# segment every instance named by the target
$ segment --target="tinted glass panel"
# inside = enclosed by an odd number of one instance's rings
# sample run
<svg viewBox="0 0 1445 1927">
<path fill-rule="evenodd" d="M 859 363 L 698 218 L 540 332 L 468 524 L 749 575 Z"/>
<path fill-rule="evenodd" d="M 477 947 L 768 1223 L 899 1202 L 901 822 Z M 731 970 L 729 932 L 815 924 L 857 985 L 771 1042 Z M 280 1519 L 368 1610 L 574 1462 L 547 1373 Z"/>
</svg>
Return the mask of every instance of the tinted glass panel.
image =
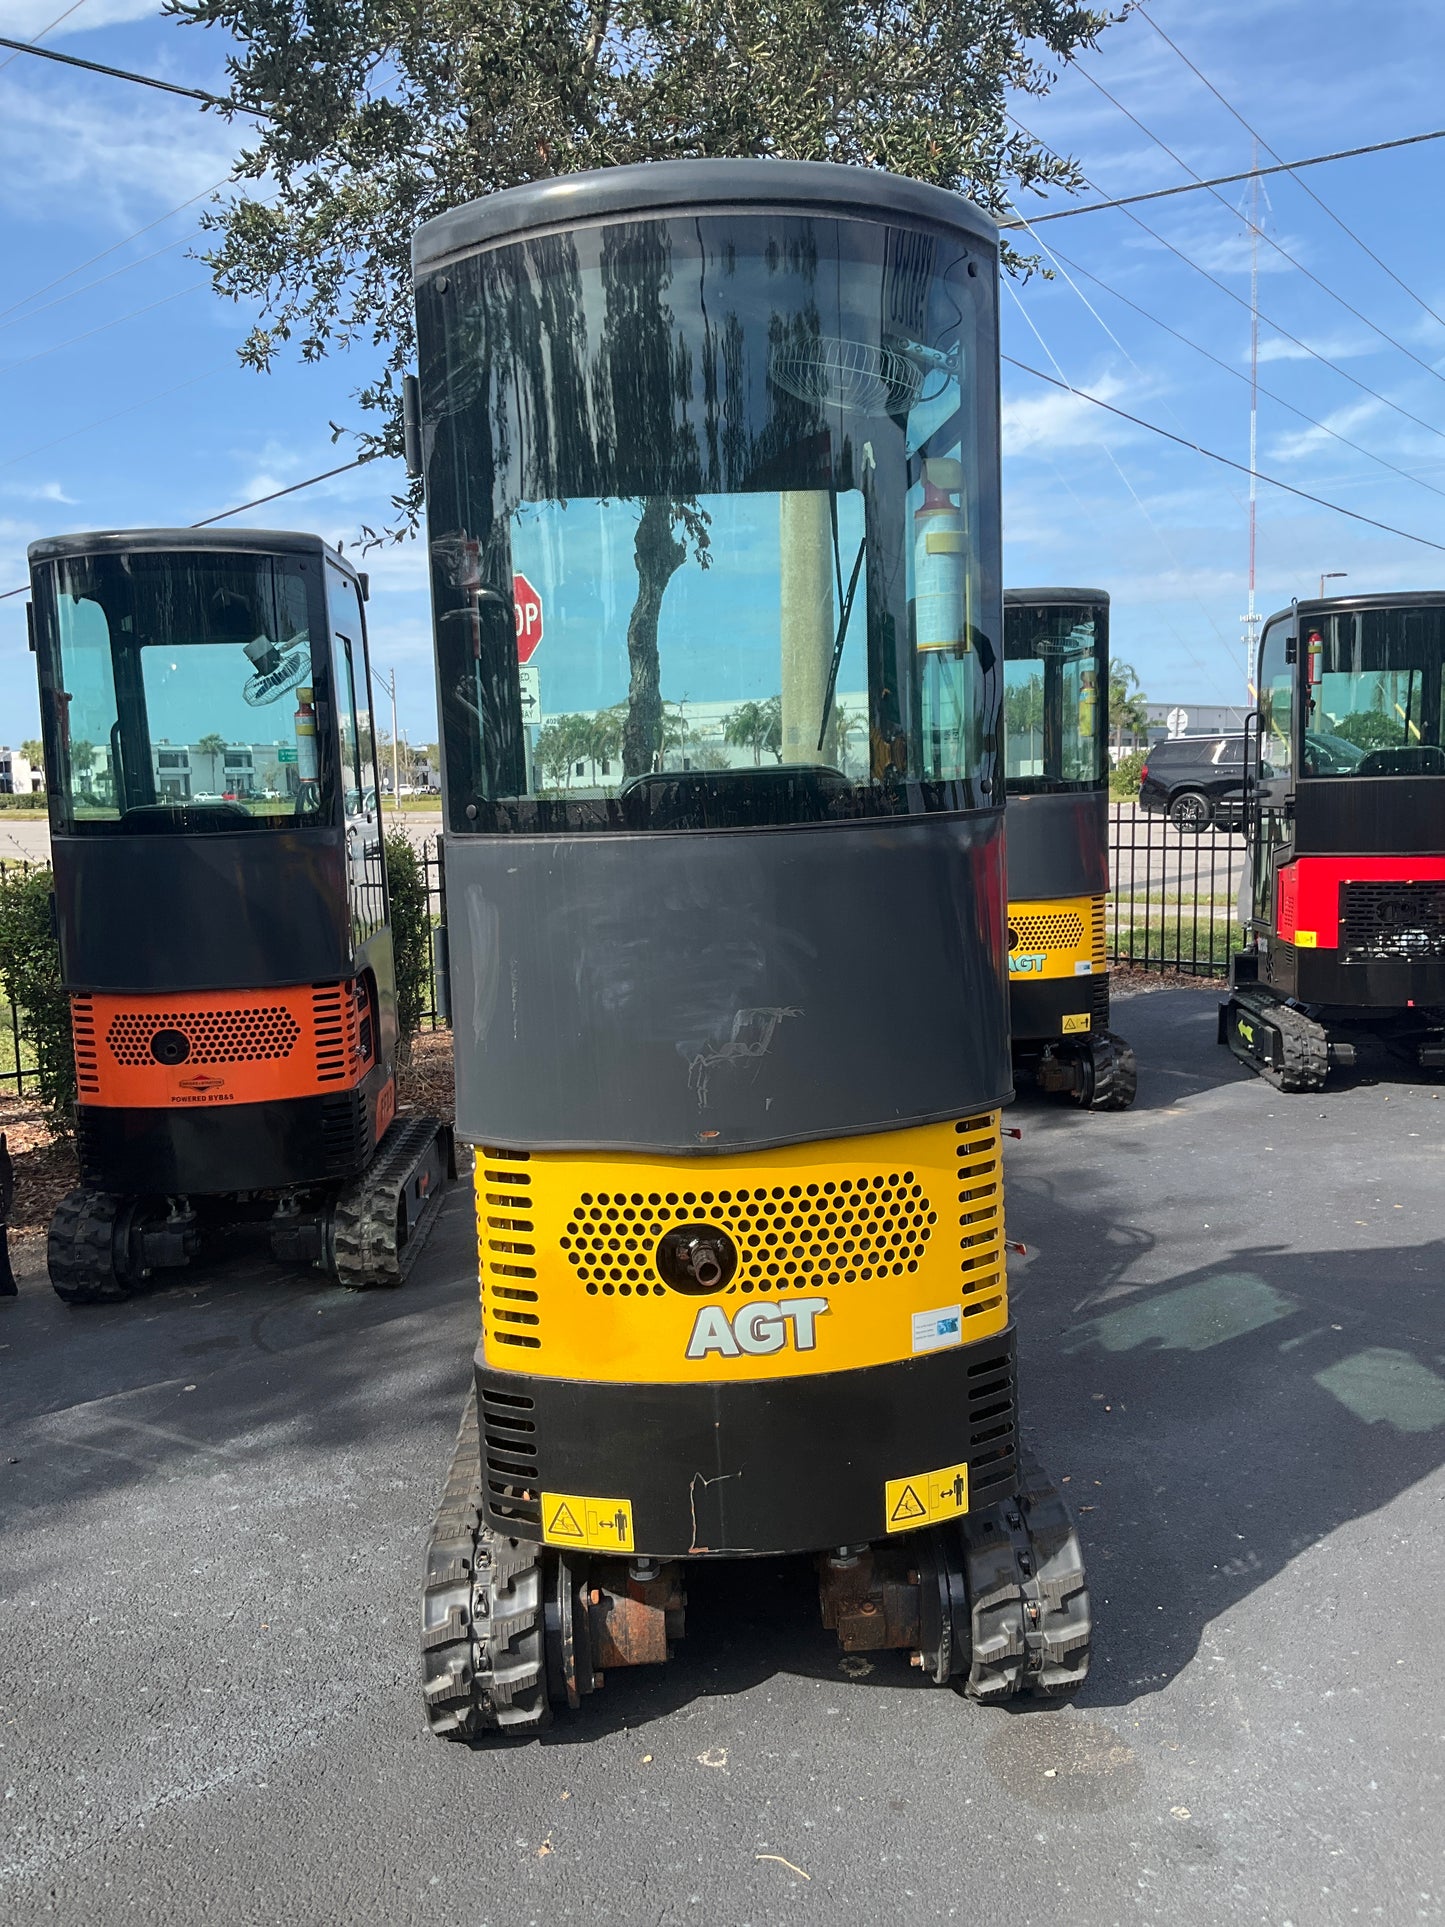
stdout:
<svg viewBox="0 0 1445 1927">
<path fill-rule="evenodd" d="M 47 724 L 52 736 L 52 781 L 67 828 L 80 831 L 184 829 L 195 832 L 281 827 L 316 818 L 323 806 L 323 776 L 313 697 L 308 585 L 303 558 L 144 553 L 82 557 L 46 565 L 36 575 L 43 633 L 49 616 Z"/>
<path fill-rule="evenodd" d="M 1005 609 L 1005 699 L 1007 788 L 1018 793 L 1073 791 L 1102 787 L 1107 773 L 1107 604 L 1032 605 L 1010 602 Z"/>
<path fill-rule="evenodd" d="M 1311 777 L 1445 775 L 1445 751 L 1441 731 L 1445 673 L 1445 611 L 1438 607 L 1342 611 L 1314 619 L 1301 618 L 1300 658 L 1307 668 L 1304 686 L 1305 728 L 1302 774 Z"/>
<path fill-rule="evenodd" d="M 765 223 L 720 216 L 628 222 L 506 246 L 451 266 L 418 290 L 419 337 L 434 596 L 451 821 L 455 828 L 680 828 L 961 808 L 992 802 L 998 732 L 993 263 L 976 245 L 915 230 L 777 214 Z"/>
</svg>

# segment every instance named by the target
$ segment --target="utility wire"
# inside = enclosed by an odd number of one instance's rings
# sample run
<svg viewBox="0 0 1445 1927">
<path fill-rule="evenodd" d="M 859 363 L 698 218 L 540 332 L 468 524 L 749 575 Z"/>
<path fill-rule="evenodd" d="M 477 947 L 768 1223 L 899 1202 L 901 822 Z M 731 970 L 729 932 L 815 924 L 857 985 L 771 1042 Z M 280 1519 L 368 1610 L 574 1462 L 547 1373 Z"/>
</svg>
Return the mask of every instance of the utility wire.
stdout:
<svg viewBox="0 0 1445 1927">
<path fill-rule="evenodd" d="M 1083 278 L 1247 386 L 1251 383 L 1248 375 L 1125 295 L 1112 285 L 1040 240 L 1039 245 L 1050 259 Z M 1424 480 L 1416 473 L 1395 464 L 1317 420 L 1281 395 L 1260 385 L 1258 393 L 1288 410 L 1310 426 L 1394 473 L 1445 498 L 1445 491 Z"/>
<path fill-rule="evenodd" d="M 376 458 L 367 454 L 301 481 L 189 524 L 193 528 L 204 528 L 270 502 L 295 493 L 354 469 Z M 0 601 L 28 593 L 30 584 L 26 583 L 9 591 L 0 592 Z"/>
<path fill-rule="evenodd" d="M 40 287 L 0 311 L 0 321 L 4 320 L 59 285 L 156 228 L 197 202 L 218 191 L 228 183 L 223 180 L 194 195 L 186 201 Z"/>
<path fill-rule="evenodd" d="M 375 459 L 374 455 L 366 454 L 306 479 L 197 521 L 188 526 L 195 528 L 206 527 L 265 504 L 300 491 L 326 480 L 350 471 Z"/>
<path fill-rule="evenodd" d="M 237 103 L 202 90 L 187 87 L 151 76 L 136 73 L 42 47 L 32 43 L 0 36 L 0 46 L 44 59 L 123 80 L 200 102 L 205 105 L 234 112 L 243 112 L 262 119 L 272 118 L 264 110 L 242 107 Z"/>
<path fill-rule="evenodd" d="M 50 354 L 83 342 L 112 327 L 151 312 L 155 309 L 188 294 L 210 287 L 208 280 L 188 284 L 136 309 L 114 316 L 90 329 L 61 341 L 53 342 L 24 356 L 0 365 L 0 377 Z"/>
<path fill-rule="evenodd" d="M 1303 181 L 1296 178 L 1296 184 L 1347 237 L 1351 240 L 1432 319 L 1445 327 L 1445 318 L 1399 275 Z M 1234 119 L 1275 162 L 1281 158 L 1268 143 L 1142 6 L 1135 10 Z M 1282 170 L 1294 176 L 1294 168 L 1306 163 L 1282 164 Z"/>
<path fill-rule="evenodd" d="M 1159 528 L 1114 452 L 1100 435 L 1098 444 L 1116 473 L 1170 564 L 1182 578 L 1185 572 L 1177 556 Z M 1062 367 L 1010 280 L 1003 283 L 1019 312 L 1059 377 L 1068 386 Z M 1201 600 L 1200 607 L 1221 645 L 1227 649 L 1229 646 Z M 1201 672 L 1208 673 L 1203 662 L 1190 648 L 1189 653 Z"/>
<path fill-rule="evenodd" d="M 1261 310 L 1258 316 L 1274 333 L 1329 369 L 1364 394 L 1430 433 L 1445 439 L 1445 431 L 1392 400 L 1289 331 Z M 1250 302 L 1152 227 L 1128 207 L 1120 203 L 1121 210 L 1128 220 L 1246 312 L 1252 311 Z M 1008 117 L 1019 130 L 1056 158 L 1063 158 L 1045 142 L 1032 134 L 1011 112 Z M 1095 184 L 1082 177 L 1097 192 Z"/>
<path fill-rule="evenodd" d="M 146 264 L 179 247 L 200 237 L 204 230 L 197 229 L 187 232 L 175 240 L 117 267 L 98 277 L 31 309 L 23 315 L 12 315 L 7 319 L 0 316 L 0 328 L 24 325 L 40 315 L 131 270 L 135 267 Z"/>
<path fill-rule="evenodd" d="M 1389 525 L 1266 474 L 1133 414 L 1005 353 L 1000 357 L 1003 362 L 1068 393 L 1102 408 L 1113 415 L 1213 461 L 1247 475 L 1254 474 L 1257 479 L 1307 501 L 1400 538 L 1445 553 L 1445 544 Z"/>
<path fill-rule="evenodd" d="M 1261 229 L 1255 229 L 1262 240 L 1317 288 L 1380 338 L 1438 381 L 1445 385 L 1445 374 L 1377 324 L 1311 271 L 1280 243 Z M 1202 182 L 1196 171 L 1159 136 L 1153 132 L 1091 73 L 1082 66 L 1077 66 L 1078 73 L 1120 113 L 1197 182 Z M 1210 187 L 1208 191 L 1236 219 L 1239 213 L 1217 189 Z"/>
<path fill-rule="evenodd" d="M 1373 143 L 1264 167 L 1203 179 L 1198 178 L 1182 184 L 1040 212 L 1025 219 L 1019 215 L 1001 217 L 998 222 L 999 228 L 1012 229 L 1099 211 L 1111 210 L 1233 184 L 1280 173 L 1293 174 L 1302 169 L 1340 160 L 1365 156 L 1445 138 L 1445 128 Z M 1086 182 L 1096 194 L 1104 191 Z"/>
</svg>

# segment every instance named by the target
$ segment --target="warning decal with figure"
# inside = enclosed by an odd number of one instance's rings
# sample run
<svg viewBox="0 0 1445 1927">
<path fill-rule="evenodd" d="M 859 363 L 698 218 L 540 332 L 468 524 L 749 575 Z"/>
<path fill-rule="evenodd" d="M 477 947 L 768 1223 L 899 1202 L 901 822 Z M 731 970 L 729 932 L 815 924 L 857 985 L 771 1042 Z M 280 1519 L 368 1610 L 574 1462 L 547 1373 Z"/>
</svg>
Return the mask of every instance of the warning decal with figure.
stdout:
<svg viewBox="0 0 1445 1927">
<path fill-rule="evenodd" d="M 544 1541 L 554 1545 L 618 1553 L 634 1551 L 632 1508 L 630 1500 L 542 1492 L 541 1501 Z"/>
<path fill-rule="evenodd" d="M 938 1523 L 968 1512 L 968 1464 L 964 1462 L 930 1472 L 888 1481 L 885 1486 L 885 1532 L 894 1533 Z"/>
</svg>

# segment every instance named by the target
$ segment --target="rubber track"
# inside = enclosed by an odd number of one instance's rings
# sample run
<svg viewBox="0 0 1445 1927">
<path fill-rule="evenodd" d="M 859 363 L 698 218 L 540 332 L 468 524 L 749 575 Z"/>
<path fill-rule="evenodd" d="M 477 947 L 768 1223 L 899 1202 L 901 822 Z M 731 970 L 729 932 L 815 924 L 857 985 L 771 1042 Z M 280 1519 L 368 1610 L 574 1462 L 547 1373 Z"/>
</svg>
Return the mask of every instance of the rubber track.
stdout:
<svg viewBox="0 0 1445 1927">
<path fill-rule="evenodd" d="M 134 1295 L 142 1281 L 129 1282 L 117 1269 L 115 1250 L 115 1222 L 123 1201 L 109 1194 L 80 1188 L 67 1194 L 56 1208 L 50 1224 L 47 1241 L 47 1266 L 53 1289 L 62 1300 L 73 1305 L 124 1301 Z"/>
<path fill-rule="evenodd" d="M 399 1118 L 388 1130 L 377 1159 L 358 1181 L 340 1194 L 332 1208 L 330 1239 L 333 1271 L 339 1283 L 354 1290 L 399 1286 L 412 1268 L 441 1205 L 446 1185 L 438 1182 L 406 1244 L 398 1249 L 396 1235 L 397 1210 L 403 1189 L 444 1127 L 435 1118 Z"/>
<path fill-rule="evenodd" d="M 1302 1012 L 1281 1003 L 1271 1011 L 1267 1020 L 1277 1028 L 1282 1044 L 1282 1063 L 1278 1074 L 1261 1065 L 1265 1077 L 1287 1094 L 1323 1088 L 1329 1069 L 1328 1038 L 1324 1028 Z"/>
<path fill-rule="evenodd" d="M 1089 1670 L 1092 1622 L 1082 1550 L 1066 1506 L 1037 1461 L 1026 1451 L 1020 1455 L 1021 1484 L 1018 1496 L 963 1521 L 962 1534 L 971 1612 L 972 1649 L 967 1673 L 955 1683 L 969 1698 L 997 1702 L 1023 1692 L 1055 1698 L 1082 1686 Z"/>
<path fill-rule="evenodd" d="M 422 1623 L 424 1698 L 428 1725 L 439 1736 L 467 1742 L 490 1730 L 522 1735 L 545 1728 L 552 1716 L 546 1690 L 543 1633 L 543 1575 L 536 1545 L 498 1535 L 482 1524 L 480 1444 L 475 1388 L 468 1397 L 446 1483 L 428 1544 Z"/>
<path fill-rule="evenodd" d="M 1094 1058 L 1094 1084 L 1090 1104 L 1091 1109 L 1103 1111 L 1123 1111 L 1133 1103 L 1137 1092 L 1137 1061 L 1131 1047 L 1114 1033 L 1104 1031 L 1091 1047 Z"/>
</svg>

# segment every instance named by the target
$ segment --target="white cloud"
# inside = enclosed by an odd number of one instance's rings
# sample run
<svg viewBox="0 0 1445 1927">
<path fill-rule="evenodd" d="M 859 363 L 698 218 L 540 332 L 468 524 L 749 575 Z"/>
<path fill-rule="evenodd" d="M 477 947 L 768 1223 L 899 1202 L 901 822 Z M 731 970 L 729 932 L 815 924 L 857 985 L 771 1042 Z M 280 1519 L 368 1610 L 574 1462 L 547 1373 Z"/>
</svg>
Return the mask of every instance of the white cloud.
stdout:
<svg viewBox="0 0 1445 1927">
<path fill-rule="evenodd" d="M 1031 451 L 1053 452 L 1063 448 L 1095 445 L 1106 435 L 1116 439 L 1124 426 L 1105 414 L 1090 399 L 1051 388 L 1043 392 L 1004 395 L 1002 406 L 1002 436 L 1005 458 Z M 1080 384 L 1091 395 L 1107 402 L 1125 393 L 1125 382 L 1107 374 Z"/>
<path fill-rule="evenodd" d="M 154 0 L 88 0 L 66 19 L 57 21 L 55 16 L 67 6 L 69 0 L 0 0 L 0 31 L 9 37 L 34 41 L 44 28 L 44 45 L 76 33 L 90 31 L 103 26 L 162 16 Z"/>
<path fill-rule="evenodd" d="M 5 77 L 4 107 L 0 115 L 0 209 L 22 220 L 74 220 L 80 209 L 93 219 L 128 227 L 176 206 L 227 178 L 240 142 L 239 132 L 183 103 L 146 102 L 143 108 L 86 96 L 82 107 L 75 92 L 45 84 L 14 87 L 12 74 Z"/>
<path fill-rule="evenodd" d="M 6 482 L 0 485 L 0 494 L 17 500 L 75 505 L 79 499 L 68 495 L 57 480 L 35 483 Z"/>
<path fill-rule="evenodd" d="M 1321 357 L 1336 361 L 1368 355 L 1379 351 L 1379 340 L 1361 336 L 1347 336 L 1310 340 L 1302 335 L 1297 342 L 1272 335 L 1259 343 L 1259 359 L 1260 363 L 1306 361 Z"/>
<path fill-rule="evenodd" d="M 1384 405 L 1369 396 L 1335 410 L 1324 416 L 1321 425 L 1282 435 L 1270 443 L 1265 454 L 1266 461 L 1276 464 L 1289 464 L 1327 450 L 1338 460 L 1341 454 L 1340 447 L 1334 436 L 1352 436 L 1356 430 L 1379 417 Z"/>
</svg>

